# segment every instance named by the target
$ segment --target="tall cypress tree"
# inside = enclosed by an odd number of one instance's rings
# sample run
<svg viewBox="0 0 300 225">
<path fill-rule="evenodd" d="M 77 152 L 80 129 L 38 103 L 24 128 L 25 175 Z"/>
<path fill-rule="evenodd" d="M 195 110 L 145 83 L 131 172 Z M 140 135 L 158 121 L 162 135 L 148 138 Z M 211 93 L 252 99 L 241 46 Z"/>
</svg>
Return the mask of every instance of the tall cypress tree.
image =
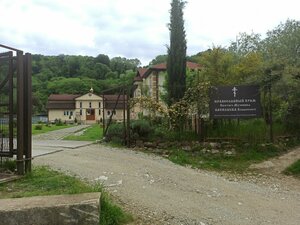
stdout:
<svg viewBox="0 0 300 225">
<path fill-rule="evenodd" d="M 181 0 L 172 0 L 171 4 L 170 19 L 169 29 L 170 31 L 170 45 L 168 48 L 167 75 L 168 73 L 167 80 L 168 97 L 167 101 L 168 105 L 170 105 L 180 100 L 183 96 L 185 92 L 186 74 L 186 36 L 184 28 L 183 11 L 184 5 L 185 7 L 185 2 Z"/>
</svg>

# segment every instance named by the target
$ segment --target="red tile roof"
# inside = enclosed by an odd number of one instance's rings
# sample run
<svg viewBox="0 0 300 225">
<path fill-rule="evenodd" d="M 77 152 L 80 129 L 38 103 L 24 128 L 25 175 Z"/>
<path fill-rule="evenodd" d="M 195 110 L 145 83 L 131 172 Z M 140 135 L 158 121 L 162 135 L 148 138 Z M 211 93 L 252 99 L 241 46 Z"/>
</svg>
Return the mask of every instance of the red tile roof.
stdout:
<svg viewBox="0 0 300 225">
<path fill-rule="evenodd" d="M 161 64 L 157 64 L 149 67 L 151 68 L 149 69 L 162 70 L 166 70 L 167 68 L 167 64 L 165 63 L 159 63 Z"/>
<path fill-rule="evenodd" d="M 167 69 L 167 63 L 161 63 L 159 64 L 153 65 L 149 67 L 149 68 L 144 71 L 143 70 L 143 75 L 140 77 L 145 78 L 150 75 L 153 70 L 166 71 Z M 193 62 L 189 62 L 189 60 L 186 64 L 187 68 L 192 69 L 190 70 L 200 69 L 201 67 L 201 65 Z M 135 77 L 135 81 L 140 79 L 138 78 L 137 78 L 140 73 L 137 73 L 137 76 Z M 143 67 L 142 69 L 144 69 Z"/>
<path fill-rule="evenodd" d="M 138 68 L 138 73 L 140 77 L 144 77 L 143 76 L 146 72 L 148 69 L 149 68 Z"/>
<path fill-rule="evenodd" d="M 191 62 L 188 61 L 187 64 L 187 68 L 192 69 L 200 69 L 201 67 L 201 65 L 197 63 Z"/>
<path fill-rule="evenodd" d="M 71 101 L 76 100 L 74 99 L 78 97 L 82 95 L 65 94 L 52 94 L 48 97 L 48 101 Z"/>
</svg>

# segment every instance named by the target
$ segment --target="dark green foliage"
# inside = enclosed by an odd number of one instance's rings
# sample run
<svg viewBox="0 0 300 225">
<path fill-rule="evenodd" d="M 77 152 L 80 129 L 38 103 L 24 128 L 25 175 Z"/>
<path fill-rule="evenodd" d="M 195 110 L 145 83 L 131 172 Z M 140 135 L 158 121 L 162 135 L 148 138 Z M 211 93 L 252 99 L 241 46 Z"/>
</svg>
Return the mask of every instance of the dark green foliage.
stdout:
<svg viewBox="0 0 300 225">
<path fill-rule="evenodd" d="M 106 136 L 106 139 L 109 141 L 120 143 L 122 143 L 122 141 L 124 137 L 124 127 L 123 123 L 114 123 L 116 124 L 111 124 L 108 129 Z"/>
<path fill-rule="evenodd" d="M 145 120 L 136 120 L 131 123 L 131 128 L 133 135 L 137 134 L 139 138 L 145 138 L 149 137 L 149 135 L 153 132 L 153 128 L 151 126 L 149 121 Z"/>
<path fill-rule="evenodd" d="M 173 0 L 171 4 L 170 19 L 169 29 L 170 31 L 170 45 L 168 49 L 167 72 L 168 76 L 167 77 L 167 89 L 168 93 L 167 102 L 170 105 L 180 100 L 184 95 L 185 90 L 186 74 L 186 41 L 185 37 L 186 37 L 184 28 L 183 11 L 184 6 L 185 2 L 178 0 Z"/>
<path fill-rule="evenodd" d="M 110 60 L 108 56 L 104 54 L 100 54 L 95 58 L 95 62 L 98 63 L 100 63 L 105 65 L 109 67 L 110 65 Z"/>
<path fill-rule="evenodd" d="M 43 124 L 38 124 L 36 125 L 35 125 L 34 129 L 37 130 L 42 130 L 43 126 Z"/>
</svg>

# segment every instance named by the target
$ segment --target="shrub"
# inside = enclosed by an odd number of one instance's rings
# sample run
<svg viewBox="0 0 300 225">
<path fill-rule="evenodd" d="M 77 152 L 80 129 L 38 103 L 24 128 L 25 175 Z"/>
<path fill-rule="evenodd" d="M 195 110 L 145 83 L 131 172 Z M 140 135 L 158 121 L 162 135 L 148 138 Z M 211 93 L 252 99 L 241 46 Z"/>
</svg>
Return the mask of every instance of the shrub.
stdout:
<svg viewBox="0 0 300 225">
<path fill-rule="evenodd" d="M 55 125 L 58 126 L 62 126 L 63 124 L 61 120 L 62 119 L 56 119 L 55 121 Z"/>
<path fill-rule="evenodd" d="M 153 132 L 153 128 L 150 125 L 149 121 L 145 120 L 136 120 L 131 123 L 131 129 L 133 133 L 133 135 L 137 134 L 139 138 L 145 138 L 149 137 L 150 133 Z"/>
<path fill-rule="evenodd" d="M 111 124 L 108 129 L 106 136 L 107 140 L 110 141 L 113 139 L 122 139 L 124 135 L 124 129 L 123 124 L 115 123 L 117 124 Z"/>
<path fill-rule="evenodd" d="M 39 124 L 35 125 L 35 130 L 42 130 L 43 126 L 43 124 Z"/>
</svg>

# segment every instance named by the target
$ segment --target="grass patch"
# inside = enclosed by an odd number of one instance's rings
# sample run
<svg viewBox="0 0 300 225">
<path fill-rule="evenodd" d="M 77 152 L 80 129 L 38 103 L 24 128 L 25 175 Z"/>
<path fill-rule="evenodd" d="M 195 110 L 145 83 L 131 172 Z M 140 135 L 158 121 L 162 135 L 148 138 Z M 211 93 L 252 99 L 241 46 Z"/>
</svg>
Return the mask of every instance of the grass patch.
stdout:
<svg viewBox="0 0 300 225">
<path fill-rule="evenodd" d="M 173 162 L 177 164 L 184 165 L 190 165 L 194 168 L 213 170 L 222 171 L 220 170 L 235 172 L 244 172 L 251 164 L 260 162 L 272 157 L 277 156 L 287 151 L 283 148 L 273 145 L 268 145 L 264 146 L 258 145 L 247 146 L 243 145 L 237 145 L 235 147 L 236 155 L 228 156 L 221 153 L 217 154 L 210 154 L 201 152 L 201 148 L 193 149 L 193 152 L 186 152 L 182 150 L 174 149 L 170 151 L 169 159 Z"/>
<path fill-rule="evenodd" d="M 263 119 L 246 119 L 244 120 L 229 120 L 219 121 L 215 126 L 212 122 L 207 124 L 206 131 L 207 132 L 206 136 L 210 138 L 214 138 L 231 137 L 239 138 L 239 139 L 253 143 L 262 143 L 269 139 L 269 128 Z M 274 122 L 273 127 L 274 136 L 288 135 L 282 124 Z"/>
<path fill-rule="evenodd" d="M 91 126 L 87 128 L 86 128 L 82 134 L 83 135 L 70 135 L 64 138 L 64 140 L 68 140 L 85 141 L 94 141 L 102 139 L 103 133 L 102 127 L 98 124 L 95 124 Z"/>
<path fill-rule="evenodd" d="M 287 168 L 285 169 L 283 173 L 287 175 L 292 175 L 297 177 L 300 178 L 300 160 L 297 161 Z"/>
<path fill-rule="evenodd" d="M 45 124 L 33 124 L 32 127 L 32 135 L 35 135 L 44 133 L 48 132 L 62 129 L 71 127 L 74 125 L 59 125 L 61 126 L 53 125 L 49 125 L 49 126 Z"/>
<path fill-rule="evenodd" d="M 70 194 L 75 194 L 89 192 L 95 192 L 100 190 L 96 187 L 91 186 L 71 176 L 68 176 L 62 173 L 48 169 L 47 167 L 35 167 L 32 173 L 27 174 L 21 179 L 14 182 L 6 183 L 0 185 L 0 198 L 15 198 L 35 196 L 49 195 Z"/>
<path fill-rule="evenodd" d="M 111 225 L 126 224 L 133 221 L 133 216 L 123 211 L 120 207 L 113 203 L 111 199 L 107 193 L 103 192 L 102 191 L 100 202 L 101 200 L 101 204 L 100 223 L 102 225 Z"/>
<path fill-rule="evenodd" d="M 59 172 L 51 170 L 47 167 L 34 167 L 32 172 L 24 176 L 22 179 L 7 183 L 0 184 L 0 199 L 7 198 L 15 198 L 37 196 L 53 195 L 68 194 L 75 194 L 91 192 L 101 192 L 100 204 L 101 208 L 100 219 L 100 225 L 120 225 L 128 223 L 133 221 L 133 217 L 129 214 L 123 211 L 121 207 L 114 203 L 107 193 L 103 189 L 101 185 L 90 185 L 72 176 L 69 176 Z"/>
</svg>

